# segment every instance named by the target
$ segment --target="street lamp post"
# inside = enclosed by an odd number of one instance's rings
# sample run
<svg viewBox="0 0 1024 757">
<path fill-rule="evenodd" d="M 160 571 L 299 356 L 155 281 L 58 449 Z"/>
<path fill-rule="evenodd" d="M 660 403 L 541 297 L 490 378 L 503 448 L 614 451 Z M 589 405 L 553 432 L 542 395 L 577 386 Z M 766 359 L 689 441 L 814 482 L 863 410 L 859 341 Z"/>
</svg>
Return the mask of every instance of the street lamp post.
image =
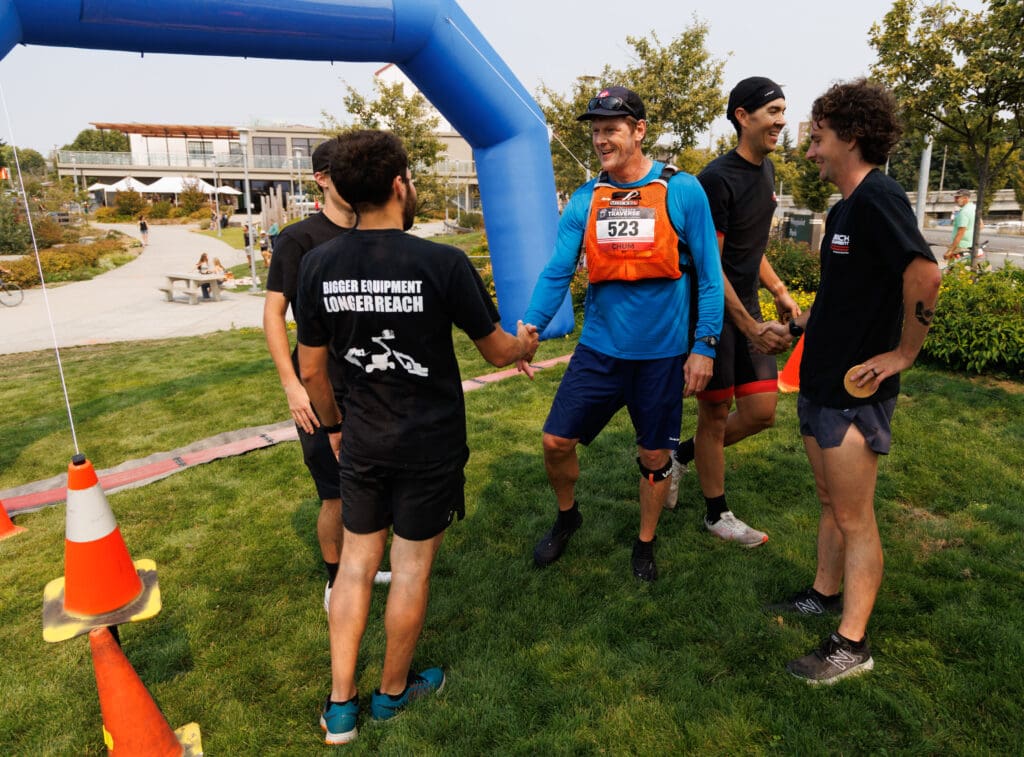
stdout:
<svg viewBox="0 0 1024 757">
<path fill-rule="evenodd" d="M 222 232 L 220 220 L 221 215 L 219 199 L 220 188 L 218 179 L 218 175 L 216 162 L 216 158 L 214 158 L 214 162 L 212 167 L 213 171 L 214 185 L 214 190 L 213 194 L 215 213 L 215 222 L 218 239 L 222 236 Z"/>
<path fill-rule="evenodd" d="M 239 141 L 241 149 L 244 181 L 244 200 L 246 207 L 248 233 L 245 239 L 245 250 L 250 262 L 252 284 L 250 288 L 251 292 L 259 291 L 256 274 L 255 258 L 252 247 L 253 226 L 251 208 L 251 196 L 247 154 L 248 150 L 249 134 L 248 128 L 238 128 L 239 134 Z"/>
<path fill-rule="evenodd" d="M 306 207 L 304 190 L 302 185 L 301 172 L 301 159 L 302 153 L 300 148 L 295 148 L 293 152 L 295 160 L 295 164 L 298 177 L 298 196 L 302 198 L 302 202 L 300 212 L 300 218 L 306 218 Z"/>
</svg>

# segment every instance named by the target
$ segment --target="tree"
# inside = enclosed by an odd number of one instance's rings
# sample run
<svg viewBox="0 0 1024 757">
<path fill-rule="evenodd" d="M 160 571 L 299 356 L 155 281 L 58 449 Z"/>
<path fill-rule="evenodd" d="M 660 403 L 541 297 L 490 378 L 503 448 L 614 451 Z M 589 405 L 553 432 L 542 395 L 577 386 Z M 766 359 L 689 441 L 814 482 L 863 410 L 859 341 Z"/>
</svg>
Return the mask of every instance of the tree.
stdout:
<svg viewBox="0 0 1024 757">
<path fill-rule="evenodd" d="M 443 211 L 444 196 L 442 179 L 436 175 L 435 168 L 444 156 L 444 144 L 435 136 L 440 121 L 423 95 L 415 91 L 407 97 L 402 82 L 390 84 L 377 80 L 375 84 L 376 99 L 370 100 L 346 84 L 348 94 L 343 99 L 346 110 L 355 120 L 351 126 L 343 126 L 332 114 L 322 111 L 324 131 L 332 137 L 354 129 L 382 129 L 390 131 L 400 138 L 409 156 L 410 166 L 415 178 L 418 198 L 417 213 Z"/>
<path fill-rule="evenodd" d="M 31 239 L 28 227 L 24 220 L 24 208 L 19 197 L 3 193 L 0 197 L 0 254 L 9 255 L 24 253 L 31 243 Z"/>
<path fill-rule="evenodd" d="M 622 71 L 605 66 L 600 76 L 581 76 L 576 79 L 568 96 L 564 96 L 544 85 L 538 88 L 537 98 L 553 135 L 552 156 L 557 189 L 569 193 L 599 170 L 599 162 L 594 155 L 588 126 L 577 121 L 578 116 L 585 111 L 587 103 L 603 86 L 620 85 L 629 87 L 643 99 L 647 111 L 648 131 L 644 146 L 648 154 L 691 162 L 696 155 L 684 151 L 695 147 L 698 135 L 705 131 L 724 108 L 726 101 L 721 92 L 724 61 L 713 59 L 705 46 L 708 26 L 695 21 L 667 45 L 663 46 L 653 30 L 646 38 L 627 37 L 626 42 L 632 47 L 634 62 Z"/>
<path fill-rule="evenodd" d="M 17 171 L 16 165 L 20 164 L 22 173 L 37 176 L 44 176 L 48 170 L 47 161 L 40 152 L 30 148 L 17 148 L 18 163 L 15 162 L 14 149 L 11 145 L 3 144 L 0 148 L 0 164 L 7 166 L 13 178 Z"/>
<path fill-rule="evenodd" d="M 792 185 L 792 193 L 795 204 L 816 213 L 824 212 L 828 207 L 828 201 L 833 191 L 832 185 L 821 179 L 818 165 L 805 157 L 810 144 L 809 137 L 803 144 L 794 162 L 797 170 L 795 181 Z"/>
<path fill-rule="evenodd" d="M 116 193 L 116 203 L 119 215 L 134 216 L 142 212 L 146 206 L 146 201 L 139 192 L 131 189 L 126 191 L 121 191 Z"/>
<path fill-rule="evenodd" d="M 207 195 L 200 189 L 197 181 L 184 181 L 182 184 L 182 190 L 178 195 L 178 205 L 185 214 L 190 214 L 206 207 L 208 199 Z"/>
<path fill-rule="evenodd" d="M 72 151 L 119 152 L 130 152 L 130 144 L 128 136 L 122 132 L 92 129 L 83 129 L 76 137 L 72 143 L 64 145 L 61 149 Z"/>
<path fill-rule="evenodd" d="M 1020 152 L 1024 138 L 1024 45 L 1024 5 L 1018 0 L 988 0 L 987 11 L 973 13 L 943 4 L 921 5 L 915 0 L 896 0 L 881 25 L 875 24 L 868 35 L 878 57 L 871 70 L 878 79 L 892 89 L 902 107 L 909 132 L 923 136 L 944 127 L 951 143 L 962 145 L 969 156 L 977 179 L 977 206 L 984 208 L 993 181 Z M 974 236 L 977 245 L 983 213 L 976 214 Z"/>
</svg>

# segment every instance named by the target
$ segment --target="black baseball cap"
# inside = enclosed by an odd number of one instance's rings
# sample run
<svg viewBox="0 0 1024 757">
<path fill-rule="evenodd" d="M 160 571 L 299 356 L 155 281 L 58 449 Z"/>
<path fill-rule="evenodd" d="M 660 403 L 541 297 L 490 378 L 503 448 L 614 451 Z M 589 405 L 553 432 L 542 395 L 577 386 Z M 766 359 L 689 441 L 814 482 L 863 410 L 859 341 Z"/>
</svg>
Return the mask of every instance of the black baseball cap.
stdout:
<svg viewBox="0 0 1024 757">
<path fill-rule="evenodd" d="M 971 192 L 966 189 L 959 189 L 954 193 L 954 197 L 966 197 L 969 199 L 971 196 Z"/>
<path fill-rule="evenodd" d="M 331 169 L 331 160 L 334 155 L 338 145 L 338 139 L 335 137 L 331 137 L 317 146 L 314 150 L 311 157 L 312 169 L 314 173 L 329 173 Z"/>
<path fill-rule="evenodd" d="M 782 88 L 772 80 L 765 77 L 749 77 L 738 83 L 730 93 L 727 108 L 727 117 L 734 126 L 738 126 L 735 116 L 736 109 L 742 107 L 747 113 L 752 113 L 769 102 L 779 98 L 785 98 Z"/>
<path fill-rule="evenodd" d="M 624 87 L 618 86 L 603 88 L 600 93 L 588 102 L 587 111 L 578 117 L 578 121 L 592 120 L 597 117 L 611 117 L 632 116 L 639 120 L 646 120 L 646 110 L 642 100 L 636 93 Z"/>
</svg>

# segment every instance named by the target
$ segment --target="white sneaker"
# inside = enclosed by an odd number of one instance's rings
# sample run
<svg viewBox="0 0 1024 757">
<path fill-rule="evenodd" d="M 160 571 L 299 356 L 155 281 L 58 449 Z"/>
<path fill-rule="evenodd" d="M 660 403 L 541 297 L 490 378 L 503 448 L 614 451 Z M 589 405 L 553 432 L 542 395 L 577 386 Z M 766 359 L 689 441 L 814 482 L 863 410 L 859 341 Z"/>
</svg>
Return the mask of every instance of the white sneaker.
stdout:
<svg viewBox="0 0 1024 757">
<path fill-rule="evenodd" d="M 328 582 L 325 586 L 323 601 L 323 605 L 325 612 L 329 612 L 329 604 L 331 593 L 332 587 Z"/>
<path fill-rule="evenodd" d="M 711 525 L 705 517 L 704 524 L 708 531 L 720 538 L 727 541 L 734 541 L 746 547 L 757 547 L 767 542 L 769 538 L 766 533 L 753 529 L 743 522 L 735 517 L 731 511 L 724 511 L 718 522 Z"/>
<path fill-rule="evenodd" d="M 374 580 L 374 584 L 390 584 L 392 575 L 391 571 L 378 571 L 375 575 Z"/>
<path fill-rule="evenodd" d="M 687 472 L 688 468 L 686 464 L 679 462 L 674 453 L 671 453 L 672 469 L 670 478 L 670 482 L 664 505 L 664 509 L 676 509 L 678 502 L 679 488 L 681 479 Z"/>
</svg>

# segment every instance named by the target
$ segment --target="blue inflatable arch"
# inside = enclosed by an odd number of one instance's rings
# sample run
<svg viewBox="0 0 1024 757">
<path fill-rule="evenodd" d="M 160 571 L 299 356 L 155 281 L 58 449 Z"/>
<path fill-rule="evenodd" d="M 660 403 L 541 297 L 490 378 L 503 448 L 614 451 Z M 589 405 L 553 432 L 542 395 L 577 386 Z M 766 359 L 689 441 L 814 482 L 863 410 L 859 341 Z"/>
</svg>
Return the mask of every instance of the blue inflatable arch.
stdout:
<svg viewBox="0 0 1024 757">
<path fill-rule="evenodd" d="M 514 333 L 516 320 L 524 315 L 533 286 L 555 243 L 557 210 L 547 130 L 538 106 L 454 0 L 169 0 L 146 2 L 135 0 L 0 0 L 0 56 L 19 43 L 94 49 L 301 60 L 394 62 L 473 147 L 503 326 Z M 568 297 L 544 336 L 567 334 L 574 326 Z"/>
</svg>

